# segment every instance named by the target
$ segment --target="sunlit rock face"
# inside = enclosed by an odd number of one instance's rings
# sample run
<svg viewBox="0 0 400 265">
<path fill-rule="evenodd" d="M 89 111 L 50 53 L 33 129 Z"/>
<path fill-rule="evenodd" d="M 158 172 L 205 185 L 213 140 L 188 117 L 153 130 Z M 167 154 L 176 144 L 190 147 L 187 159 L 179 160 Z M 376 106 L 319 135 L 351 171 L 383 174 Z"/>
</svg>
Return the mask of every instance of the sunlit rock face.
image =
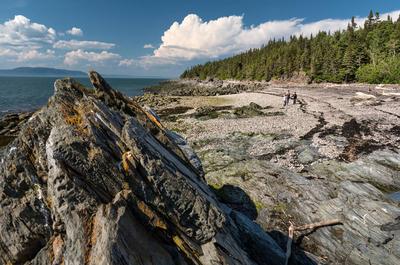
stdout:
<svg viewBox="0 0 400 265">
<path fill-rule="evenodd" d="M 88 89 L 71 79 L 57 80 L 54 85 L 55 91 L 48 104 L 31 116 L 21 128 L 17 138 L 0 151 L 0 264 L 205 264 L 284 264 L 284 251 L 261 228 L 242 214 L 229 208 L 220 202 L 204 181 L 202 166 L 196 155 L 181 137 L 166 130 L 155 115 L 110 87 L 98 73 L 92 71 L 89 75 L 95 89 Z"/>
</svg>

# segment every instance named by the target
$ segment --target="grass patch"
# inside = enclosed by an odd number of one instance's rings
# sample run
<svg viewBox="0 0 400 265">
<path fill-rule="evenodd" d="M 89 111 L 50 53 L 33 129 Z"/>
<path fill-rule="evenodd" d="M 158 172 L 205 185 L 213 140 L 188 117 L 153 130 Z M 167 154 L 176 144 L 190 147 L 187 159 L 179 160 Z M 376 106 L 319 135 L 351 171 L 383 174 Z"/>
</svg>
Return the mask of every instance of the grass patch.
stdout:
<svg viewBox="0 0 400 265">
<path fill-rule="evenodd" d="M 275 204 L 273 208 L 272 207 L 272 211 L 276 212 L 277 213 L 285 213 L 288 209 L 288 205 L 286 203 L 280 202 L 276 204 Z"/>
<path fill-rule="evenodd" d="M 254 201 L 255 206 L 257 210 L 257 212 L 260 212 L 264 207 L 265 209 L 265 206 L 262 202 L 258 201 Z"/>
</svg>

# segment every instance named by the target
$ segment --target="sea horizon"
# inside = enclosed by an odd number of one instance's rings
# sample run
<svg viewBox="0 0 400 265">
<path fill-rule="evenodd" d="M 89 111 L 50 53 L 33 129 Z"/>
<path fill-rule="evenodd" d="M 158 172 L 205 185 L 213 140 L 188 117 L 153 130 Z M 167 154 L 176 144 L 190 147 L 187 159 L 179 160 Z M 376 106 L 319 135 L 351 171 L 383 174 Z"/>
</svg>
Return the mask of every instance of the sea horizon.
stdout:
<svg viewBox="0 0 400 265">
<path fill-rule="evenodd" d="M 146 76 L 133 76 L 129 75 L 111 74 L 103 74 L 102 76 L 106 78 L 110 78 L 131 79 L 157 79 L 170 80 L 179 79 L 178 75 L 174 77 L 156 76 L 150 76 L 152 75 Z M 10 74 L 5 74 L 7 75 L 0 74 L 0 77 L 45 77 L 66 78 L 83 78 L 87 76 L 85 75 L 73 75 L 69 76 L 51 75 L 33 75 L 35 74 L 29 75 L 30 74 L 25 75 L 21 75 L 15 74 L 16 75 Z M 5 69 L 0 69 L 0 70 L 4 70 Z"/>
<path fill-rule="evenodd" d="M 31 111 L 35 110 L 46 104 L 50 96 L 52 96 L 54 91 L 54 82 L 58 79 L 67 77 L 59 76 L 0 76 L 0 116 L 12 113 Z M 167 78 L 139 77 L 107 76 L 107 80 L 110 84 L 112 86 L 128 96 L 138 96 L 143 94 L 143 88 L 154 85 L 169 79 Z M 85 86 L 92 87 L 88 77 L 80 76 L 72 77 Z"/>
</svg>

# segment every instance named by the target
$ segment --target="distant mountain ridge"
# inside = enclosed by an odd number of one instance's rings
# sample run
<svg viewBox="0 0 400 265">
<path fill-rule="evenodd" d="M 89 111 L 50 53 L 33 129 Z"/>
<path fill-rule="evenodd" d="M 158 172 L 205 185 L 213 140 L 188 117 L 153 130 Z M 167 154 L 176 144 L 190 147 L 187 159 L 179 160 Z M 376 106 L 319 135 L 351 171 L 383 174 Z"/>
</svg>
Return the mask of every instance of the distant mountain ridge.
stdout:
<svg viewBox="0 0 400 265">
<path fill-rule="evenodd" d="M 85 73 L 81 71 L 77 71 L 62 69 L 53 68 L 41 67 L 17 67 L 19 68 L 10 69 L 6 69 L 0 70 L 0 76 L 58 76 L 56 77 L 65 76 L 86 76 L 86 73 Z"/>
</svg>

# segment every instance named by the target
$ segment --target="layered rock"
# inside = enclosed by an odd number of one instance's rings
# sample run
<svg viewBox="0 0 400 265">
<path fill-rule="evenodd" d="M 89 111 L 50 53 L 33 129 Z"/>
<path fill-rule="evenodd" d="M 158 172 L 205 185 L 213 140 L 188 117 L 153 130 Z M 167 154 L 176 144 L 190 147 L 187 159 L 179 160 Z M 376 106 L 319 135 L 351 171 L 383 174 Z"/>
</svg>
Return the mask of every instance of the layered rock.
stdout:
<svg viewBox="0 0 400 265">
<path fill-rule="evenodd" d="M 189 113 L 175 114 L 162 118 L 168 126 L 182 132 L 201 157 L 206 179 L 224 203 L 256 220 L 279 244 L 284 249 L 287 243 L 287 232 L 291 222 L 295 227 L 340 219 L 341 224 L 302 231 L 295 231 L 292 251 L 296 254 L 306 251 L 315 255 L 320 264 L 400 264 L 400 181 L 400 124 L 399 90 L 390 90 L 390 96 L 386 92 L 368 91 L 369 87 L 341 87 L 296 89 L 300 100 L 298 104 L 291 104 L 283 109 L 281 105 L 282 94 L 288 90 L 277 87 L 273 87 L 254 93 L 205 98 L 201 97 L 182 98 L 176 109 L 195 105 L 197 116 L 191 117 Z M 299 255 L 289 261 L 297 263 Z M 380 104 L 370 104 L 366 101 L 373 101 Z M 235 107 L 225 108 L 228 104 Z M 365 93 L 375 95 L 367 97 Z M 260 107 L 249 102 L 256 102 Z M 359 100 L 353 99 L 361 95 Z"/>
<path fill-rule="evenodd" d="M 5 146 L 10 142 L 16 137 L 20 130 L 22 125 L 31 117 L 32 113 L 33 112 L 24 112 L 20 113 L 13 113 L 7 114 L 1 117 L 0 118 L 0 149 Z"/>
<path fill-rule="evenodd" d="M 0 152 L 0 264 L 283 264 L 284 252 L 270 236 L 243 214 L 221 203 L 205 182 L 201 165 L 197 157 L 182 138 L 164 128 L 155 114 L 111 88 L 99 74 L 91 71 L 90 76 L 94 89 L 87 89 L 72 79 L 57 80 L 54 85 L 55 91 L 47 105 L 38 111 L 23 125 L 16 139 Z"/>
</svg>

